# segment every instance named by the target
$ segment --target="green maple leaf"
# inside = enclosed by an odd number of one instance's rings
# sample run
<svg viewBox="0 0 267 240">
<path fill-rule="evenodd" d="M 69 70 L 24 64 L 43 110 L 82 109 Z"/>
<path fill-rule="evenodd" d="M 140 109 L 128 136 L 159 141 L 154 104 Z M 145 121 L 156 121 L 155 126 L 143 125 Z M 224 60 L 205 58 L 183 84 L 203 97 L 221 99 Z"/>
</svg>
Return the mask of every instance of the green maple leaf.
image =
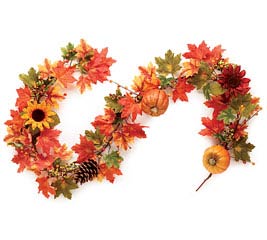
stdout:
<svg viewBox="0 0 267 240">
<path fill-rule="evenodd" d="M 112 152 L 103 156 L 103 159 L 108 167 L 110 168 L 112 167 L 119 168 L 120 166 L 120 164 L 123 160 L 124 159 L 120 156 L 118 151 L 112 151 Z"/>
<path fill-rule="evenodd" d="M 219 120 L 223 120 L 225 124 L 228 124 L 233 121 L 236 117 L 235 113 L 231 107 L 230 107 L 226 109 L 222 111 L 221 111 L 217 118 Z"/>
<path fill-rule="evenodd" d="M 60 119 L 57 113 L 56 114 L 50 117 L 51 118 L 53 119 L 53 122 L 49 123 L 50 128 L 52 128 L 59 124 L 60 123 Z"/>
<path fill-rule="evenodd" d="M 172 87 L 175 82 L 175 79 L 172 77 L 166 77 L 162 75 L 159 76 L 160 82 L 160 84 L 162 88 Z"/>
<path fill-rule="evenodd" d="M 181 69 L 180 63 L 181 61 L 181 54 L 179 54 L 175 55 L 171 50 L 168 50 L 165 54 L 165 58 L 157 57 L 156 56 L 155 61 L 158 66 L 157 71 L 158 73 L 163 75 L 164 76 L 171 74 L 173 75 L 178 72 L 177 71 Z"/>
<path fill-rule="evenodd" d="M 246 94 L 244 95 L 238 94 L 238 96 L 232 99 L 231 103 L 230 101 L 230 106 L 237 112 L 239 111 L 241 106 L 245 107 L 249 105 L 250 103 L 251 105 L 251 94 Z"/>
<path fill-rule="evenodd" d="M 250 153 L 254 148 L 255 146 L 253 144 L 249 143 L 247 143 L 247 137 L 243 137 L 239 140 L 233 143 L 233 149 L 234 157 L 236 161 L 240 160 L 244 162 L 248 162 L 252 161 L 250 159 L 249 151 Z"/>
<path fill-rule="evenodd" d="M 212 78 L 211 77 L 212 71 L 207 63 L 203 62 L 201 62 L 200 67 L 198 73 L 194 75 L 194 76 L 190 78 L 188 82 L 195 86 L 198 89 L 200 89 L 207 84 L 208 80 Z"/>
<path fill-rule="evenodd" d="M 92 141 L 97 148 L 98 145 L 98 147 L 102 146 L 104 139 L 105 136 L 101 134 L 98 128 L 94 131 L 90 130 L 86 130 L 85 133 L 85 134 L 87 138 L 87 139 Z"/>
<path fill-rule="evenodd" d="M 213 96 L 218 96 L 224 93 L 225 92 L 224 90 L 218 82 L 213 81 L 208 83 L 204 86 L 203 87 L 203 92 L 206 98 L 207 99 L 209 100 L 213 94 Z"/>
<path fill-rule="evenodd" d="M 53 183 L 52 186 L 55 187 L 56 191 L 55 198 L 59 197 L 61 194 L 65 197 L 71 200 L 72 196 L 71 190 L 78 188 L 78 186 L 73 180 L 69 178 L 65 178 L 64 180 L 60 179 Z"/>
<path fill-rule="evenodd" d="M 20 74 L 19 77 L 21 81 L 23 81 L 24 84 L 30 88 L 32 88 L 36 85 L 35 84 L 38 80 L 38 74 L 34 68 L 30 68 L 28 72 L 28 74 Z"/>
<path fill-rule="evenodd" d="M 115 94 L 111 94 L 108 96 L 104 97 L 104 98 L 106 102 L 106 107 L 111 108 L 116 113 L 122 112 L 121 111 L 123 107 L 123 106 L 118 103 L 119 100 L 122 96 L 121 90 L 117 89 Z"/>
</svg>

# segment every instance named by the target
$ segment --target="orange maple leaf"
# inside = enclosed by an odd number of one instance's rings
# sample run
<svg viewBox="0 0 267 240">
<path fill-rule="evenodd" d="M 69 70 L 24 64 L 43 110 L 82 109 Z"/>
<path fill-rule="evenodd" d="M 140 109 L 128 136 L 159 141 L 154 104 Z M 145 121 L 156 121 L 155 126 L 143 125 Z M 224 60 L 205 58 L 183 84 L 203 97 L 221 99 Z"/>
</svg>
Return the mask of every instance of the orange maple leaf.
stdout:
<svg viewBox="0 0 267 240">
<path fill-rule="evenodd" d="M 84 136 L 80 135 L 80 143 L 73 146 L 72 149 L 72 150 L 78 154 L 78 157 L 77 162 L 80 163 L 86 161 L 87 161 L 90 159 L 94 159 L 96 158 L 95 154 L 95 150 L 96 150 L 93 142 L 87 139 L 86 136 Z"/>
<path fill-rule="evenodd" d="M 45 59 L 44 61 L 44 65 L 38 65 L 39 75 L 41 79 L 47 79 L 51 76 L 54 76 L 54 74 L 51 63 L 48 59 Z M 57 65 L 55 64 L 57 63 L 53 64 L 53 66 Z"/>
<path fill-rule="evenodd" d="M 95 48 L 94 51 L 93 56 L 84 67 L 84 69 L 86 72 L 86 74 L 81 75 L 77 83 L 77 85 L 80 89 L 81 93 L 84 92 L 84 91 L 86 87 L 90 88 L 92 83 L 95 84 L 99 81 L 99 82 L 103 82 L 106 81 L 108 76 L 110 76 L 110 67 L 115 61 L 115 60 L 109 57 L 109 59 L 107 56 L 108 48 L 103 48 L 99 53 Z"/>
<path fill-rule="evenodd" d="M 157 89 L 160 85 L 160 80 L 157 76 L 156 71 L 156 67 L 154 66 L 150 63 L 147 68 L 143 67 L 139 67 L 140 75 L 134 78 L 132 88 L 137 92 L 142 92 L 140 93 L 153 89 Z"/>
<path fill-rule="evenodd" d="M 37 181 L 39 185 L 38 188 L 40 194 L 41 191 L 43 195 L 47 198 L 51 197 L 50 196 L 50 194 L 53 195 L 57 194 L 56 193 L 55 189 L 50 185 L 48 181 L 49 181 L 49 178 L 47 177 L 39 177 L 36 179 L 36 183 Z"/>
<path fill-rule="evenodd" d="M 198 73 L 200 65 L 200 61 L 195 59 L 190 59 L 190 61 L 189 62 L 185 62 L 183 63 L 184 69 L 182 73 L 182 75 L 183 75 L 187 78 L 192 76 L 197 73 Z"/>
<path fill-rule="evenodd" d="M 46 100 L 47 104 L 48 104 L 56 108 L 58 108 L 58 101 L 61 101 L 65 99 L 66 94 L 62 94 L 60 91 L 60 88 L 57 86 L 54 85 L 50 87 L 46 93 Z"/>
<path fill-rule="evenodd" d="M 191 59 L 189 58 L 194 59 L 207 62 L 207 63 L 211 64 L 215 64 L 221 59 L 223 51 L 225 50 L 221 49 L 221 46 L 219 45 L 213 48 L 213 50 L 210 50 L 210 49 L 205 42 L 206 41 L 202 41 L 202 42 L 198 47 L 194 44 L 188 44 L 188 46 L 189 52 L 184 53 L 183 56 L 186 58 Z"/>
<path fill-rule="evenodd" d="M 129 148 L 129 144 L 133 142 L 134 141 L 134 137 L 141 138 L 146 138 L 146 135 L 143 129 L 144 127 L 139 124 L 133 123 L 125 123 L 122 128 L 117 131 L 113 133 L 113 139 L 116 146 L 125 150 L 126 150 Z"/>
<path fill-rule="evenodd" d="M 18 107 L 19 111 L 22 111 L 26 106 L 27 108 L 28 103 L 31 99 L 31 92 L 29 88 L 27 87 L 23 87 L 25 88 L 20 88 L 16 90 L 18 95 L 18 97 L 16 101 L 16 106 Z"/>
<path fill-rule="evenodd" d="M 60 61 L 58 61 L 56 66 L 52 68 L 55 75 L 55 77 L 59 83 L 60 83 L 66 88 L 69 83 L 72 83 L 76 81 L 77 80 L 73 77 L 73 73 L 75 72 L 76 67 L 74 66 L 65 66 L 64 62 Z"/>
<path fill-rule="evenodd" d="M 33 162 L 32 159 L 30 150 L 22 148 L 20 149 L 16 149 L 17 153 L 17 155 L 16 153 L 11 161 L 19 165 L 18 172 L 22 172 L 25 168 L 31 168 Z"/>
<path fill-rule="evenodd" d="M 106 136 L 110 136 L 113 130 L 114 130 L 113 123 L 116 117 L 116 116 L 115 112 L 111 109 L 105 109 L 105 115 L 100 115 L 95 118 L 94 122 L 91 123 L 94 127 L 99 129 L 100 133 L 105 135 Z"/>
<path fill-rule="evenodd" d="M 102 165 L 101 163 L 99 167 L 100 169 L 100 174 L 102 174 L 106 179 L 112 183 L 114 182 L 115 178 L 114 174 L 115 175 L 122 175 L 122 173 L 120 169 L 113 167 L 108 168 L 106 164 L 104 162 Z"/>
<path fill-rule="evenodd" d="M 218 120 L 215 118 L 211 119 L 207 117 L 202 117 L 202 123 L 206 128 L 201 130 L 199 133 L 200 135 L 207 136 L 213 136 L 214 134 L 218 134 L 222 132 L 223 131 L 225 126 L 223 121 L 222 120 Z"/>
<path fill-rule="evenodd" d="M 134 137 L 129 135 L 129 133 L 126 133 L 122 131 L 115 131 L 117 132 L 113 133 L 113 138 L 115 145 L 119 148 L 124 148 L 122 149 L 127 150 L 129 146 L 129 143 L 132 143 L 134 139 Z"/>
<path fill-rule="evenodd" d="M 46 156 L 51 154 L 55 147 L 57 147 L 57 148 L 61 146 L 58 140 L 59 139 L 57 139 L 61 132 L 60 130 L 50 129 L 43 129 L 45 130 L 41 131 L 40 135 L 37 139 L 36 147 L 40 153 Z"/>
<path fill-rule="evenodd" d="M 138 114 L 142 115 L 142 112 L 141 103 L 137 103 L 133 97 L 131 97 L 131 95 L 127 93 L 125 97 L 122 98 L 117 102 L 123 106 L 121 117 L 124 118 L 129 118 L 127 117 L 132 116 L 132 121 L 136 121 L 135 120 Z"/>
<path fill-rule="evenodd" d="M 194 88 L 194 86 L 190 84 L 187 83 L 187 79 L 182 77 L 177 79 L 179 80 L 178 81 L 173 92 L 173 94 L 172 98 L 175 103 L 177 99 L 180 99 L 182 101 L 188 101 L 188 98 L 186 94 L 187 93 L 191 92 Z"/>
<path fill-rule="evenodd" d="M 75 50 L 77 53 L 77 58 L 82 59 L 84 59 L 93 52 L 93 48 L 89 45 L 88 45 L 84 39 L 82 39 L 81 38 L 80 43 L 75 49 Z"/>
</svg>

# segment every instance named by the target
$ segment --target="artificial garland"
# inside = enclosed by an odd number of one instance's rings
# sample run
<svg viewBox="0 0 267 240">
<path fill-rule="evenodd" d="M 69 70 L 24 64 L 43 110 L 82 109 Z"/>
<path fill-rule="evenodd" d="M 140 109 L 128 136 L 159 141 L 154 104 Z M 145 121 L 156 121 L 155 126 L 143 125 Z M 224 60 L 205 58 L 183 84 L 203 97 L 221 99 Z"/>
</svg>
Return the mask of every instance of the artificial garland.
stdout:
<svg viewBox="0 0 267 240">
<path fill-rule="evenodd" d="M 220 45 L 210 49 L 203 40 L 199 46 L 188 44 L 189 51 L 183 54 L 174 54 L 171 50 L 167 51 L 164 57 L 155 57 L 156 65 L 150 64 L 146 67 L 139 67 L 140 74 L 134 78 L 131 90 L 107 78 L 110 74 L 109 68 L 116 61 L 107 56 L 107 48 L 99 51 L 81 40 L 77 47 L 70 43 L 62 49 L 62 60 L 52 63 L 46 58 L 43 65 L 39 65 L 37 70 L 31 68 L 27 74 L 20 74 L 19 77 L 25 85 L 17 90 L 18 96 L 16 102 L 17 110 L 11 110 L 12 119 L 7 121 L 8 133 L 5 139 L 8 145 L 12 145 L 17 152 L 12 161 L 19 165 L 18 172 L 28 169 L 36 174 L 36 181 L 39 185 L 39 192 L 48 197 L 52 194 L 55 198 L 61 195 L 70 199 L 72 195 L 71 191 L 77 188 L 82 184 L 89 181 L 106 179 L 113 183 L 116 175 L 121 175 L 120 165 L 123 160 L 120 150 L 128 150 L 135 138 L 146 138 L 144 126 L 137 122 L 137 116 L 143 113 L 153 116 L 159 116 L 167 110 L 170 97 L 175 103 L 177 100 L 188 101 L 187 93 L 191 92 L 195 88 L 204 94 L 206 100 L 204 104 L 208 107 L 213 109 L 212 117 L 202 117 L 202 123 L 205 128 L 200 131 L 200 135 L 212 137 L 217 143 L 204 151 L 203 164 L 210 173 L 197 190 L 214 174 L 220 173 L 226 170 L 230 163 L 230 155 L 235 161 L 251 162 L 249 154 L 254 147 L 248 140 L 248 121 L 260 112 L 259 98 L 251 97 L 249 83 L 251 79 L 245 78 L 245 71 L 239 66 L 222 57 L 223 50 Z M 61 144 L 58 140 L 61 131 L 54 128 L 60 123 L 60 119 L 55 110 L 59 102 L 65 99 L 67 95 L 62 91 L 71 85 L 76 85 L 82 93 L 93 84 L 109 81 L 117 85 L 117 91 L 105 97 L 106 104 L 103 115 L 98 115 L 92 123 L 93 129 L 85 131 L 84 135 L 80 135 L 80 143 L 76 144 L 69 150 L 65 144 Z M 72 159 L 72 150 L 79 156 L 76 160 Z"/>
</svg>

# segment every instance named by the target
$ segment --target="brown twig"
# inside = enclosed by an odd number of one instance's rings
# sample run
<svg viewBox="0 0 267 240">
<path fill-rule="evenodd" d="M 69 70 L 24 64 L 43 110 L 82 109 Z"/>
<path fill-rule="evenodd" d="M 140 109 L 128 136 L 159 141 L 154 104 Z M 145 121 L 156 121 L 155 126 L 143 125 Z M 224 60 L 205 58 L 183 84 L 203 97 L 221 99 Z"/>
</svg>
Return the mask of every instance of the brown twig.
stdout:
<svg viewBox="0 0 267 240">
<path fill-rule="evenodd" d="M 109 80 L 110 83 L 114 83 L 115 84 L 119 87 L 124 89 L 132 94 L 137 95 L 138 97 L 139 94 L 131 90 L 127 87 L 123 86 L 115 81 L 113 80 Z"/>
<path fill-rule="evenodd" d="M 211 178 L 212 174 L 213 173 L 210 173 L 207 178 L 204 179 L 204 180 L 196 190 L 197 191 L 201 188 L 208 179 Z"/>
</svg>

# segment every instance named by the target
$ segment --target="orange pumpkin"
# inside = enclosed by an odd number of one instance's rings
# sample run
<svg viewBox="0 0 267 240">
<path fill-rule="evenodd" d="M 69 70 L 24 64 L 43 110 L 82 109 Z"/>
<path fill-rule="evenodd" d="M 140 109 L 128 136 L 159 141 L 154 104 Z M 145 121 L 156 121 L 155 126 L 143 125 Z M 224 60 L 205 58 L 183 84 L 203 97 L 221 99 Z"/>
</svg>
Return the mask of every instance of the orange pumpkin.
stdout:
<svg viewBox="0 0 267 240">
<path fill-rule="evenodd" d="M 169 104 L 169 100 L 168 96 L 165 91 L 157 89 L 153 89 L 144 93 L 141 103 L 142 111 L 149 115 L 154 116 L 158 116 L 164 114 L 167 109 Z"/>
<path fill-rule="evenodd" d="M 203 164 L 204 166 L 210 173 L 215 174 L 221 173 L 225 171 L 228 167 L 230 163 L 230 157 L 229 153 L 223 146 L 219 145 L 215 145 L 206 149 L 203 156 Z"/>
</svg>

